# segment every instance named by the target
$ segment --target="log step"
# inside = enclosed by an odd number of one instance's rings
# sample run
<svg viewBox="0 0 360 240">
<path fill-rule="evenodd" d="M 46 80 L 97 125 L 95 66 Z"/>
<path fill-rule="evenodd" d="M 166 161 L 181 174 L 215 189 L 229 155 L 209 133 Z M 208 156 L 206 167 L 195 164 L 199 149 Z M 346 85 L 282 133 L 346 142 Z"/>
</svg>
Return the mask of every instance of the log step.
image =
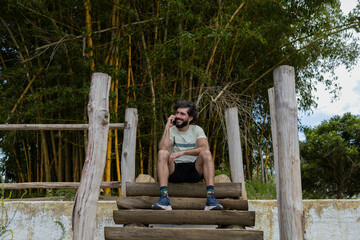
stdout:
<svg viewBox="0 0 360 240">
<path fill-rule="evenodd" d="M 169 211 L 163 210 L 114 210 L 113 215 L 114 220 L 115 224 L 128 224 L 132 223 L 153 224 L 172 224 L 181 225 L 185 224 L 202 225 L 233 225 L 250 226 L 254 226 L 255 222 L 255 211 L 246 211 L 224 210 L 221 211 L 217 210 L 208 211 L 200 210 L 173 210 Z"/>
<path fill-rule="evenodd" d="M 205 198 L 206 196 L 206 183 L 179 183 L 173 184 L 169 183 L 168 188 L 170 197 L 182 197 Z M 126 182 L 126 196 L 147 196 L 158 197 L 160 196 L 159 183 L 134 183 Z M 215 198 L 237 198 L 241 197 L 241 183 L 215 183 Z"/>
<path fill-rule="evenodd" d="M 152 204 L 153 204 L 160 198 L 156 197 L 140 196 L 142 197 L 128 197 L 120 198 L 117 202 L 118 209 L 151 209 Z M 184 209 L 203 210 L 206 202 L 206 198 L 182 198 L 170 197 L 172 209 Z M 218 202 L 224 206 L 224 210 L 248 210 L 248 200 L 232 199 L 218 199 Z"/>
<path fill-rule="evenodd" d="M 198 229 L 194 228 L 190 229 L 178 228 L 148 228 L 138 227 L 134 228 L 114 227 L 105 227 L 105 240 L 126 240 L 130 239 L 135 240 L 154 240 L 161 239 L 176 240 L 180 239 L 197 240 L 220 239 L 225 239 L 229 240 L 233 239 L 242 240 L 240 239 L 253 240 L 263 240 L 263 232 L 256 230 L 220 229 Z"/>
</svg>

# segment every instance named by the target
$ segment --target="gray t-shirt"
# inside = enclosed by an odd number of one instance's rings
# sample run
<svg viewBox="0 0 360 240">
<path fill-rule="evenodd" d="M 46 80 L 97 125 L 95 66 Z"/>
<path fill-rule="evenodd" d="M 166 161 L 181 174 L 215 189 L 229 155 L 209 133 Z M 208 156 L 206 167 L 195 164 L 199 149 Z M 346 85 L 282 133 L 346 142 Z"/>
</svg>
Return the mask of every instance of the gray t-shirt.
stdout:
<svg viewBox="0 0 360 240">
<path fill-rule="evenodd" d="M 185 132 L 180 132 L 175 125 L 170 128 L 170 132 L 169 136 L 172 142 L 172 144 L 169 149 L 170 153 L 170 154 L 181 151 L 196 148 L 197 146 L 197 140 L 200 138 L 206 138 L 206 136 L 202 128 L 196 125 L 189 125 L 189 129 Z M 185 163 L 194 162 L 197 158 L 197 156 L 189 155 L 184 155 L 180 157 L 175 159 L 175 163 Z"/>
</svg>

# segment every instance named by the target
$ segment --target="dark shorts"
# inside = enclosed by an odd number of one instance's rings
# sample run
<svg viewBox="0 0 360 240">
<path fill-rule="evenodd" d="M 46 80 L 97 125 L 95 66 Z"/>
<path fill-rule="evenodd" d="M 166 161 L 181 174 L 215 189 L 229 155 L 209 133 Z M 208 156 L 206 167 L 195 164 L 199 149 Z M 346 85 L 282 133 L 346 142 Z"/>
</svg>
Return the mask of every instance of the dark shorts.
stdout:
<svg viewBox="0 0 360 240">
<path fill-rule="evenodd" d="M 196 183 L 203 179 L 203 176 L 198 173 L 195 167 L 195 162 L 193 163 L 175 163 L 175 169 L 173 173 L 169 176 L 169 182 L 176 183 L 180 183 L 184 182 L 191 183 Z"/>
</svg>

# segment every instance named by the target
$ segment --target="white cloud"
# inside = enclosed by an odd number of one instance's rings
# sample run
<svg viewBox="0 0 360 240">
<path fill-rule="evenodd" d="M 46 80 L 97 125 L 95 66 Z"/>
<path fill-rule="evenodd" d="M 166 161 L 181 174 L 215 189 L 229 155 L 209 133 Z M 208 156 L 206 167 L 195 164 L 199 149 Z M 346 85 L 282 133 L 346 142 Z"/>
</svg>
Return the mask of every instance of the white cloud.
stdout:
<svg viewBox="0 0 360 240">
<path fill-rule="evenodd" d="M 360 115 L 360 63 L 354 69 L 349 72 L 346 70 L 344 66 L 339 66 L 335 71 L 335 73 L 338 78 L 337 83 L 342 87 L 341 94 L 338 99 L 332 102 L 331 99 L 331 95 L 328 90 L 325 90 L 325 86 L 322 84 L 317 85 L 317 92 L 313 94 L 319 98 L 317 102 L 319 106 L 315 109 L 313 109 L 314 113 L 310 116 L 306 116 L 302 113 L 298 113 L 302 124 L 307 125 L 315 126 L 320 124 L 323 120 L 327 120 L 331 117 L 335 115 L 342 115 L 347 112 L 350 112 L 355 115 Z M 344 14 L 348 14 L 357 4 L 357 0 L 341 0 L 341 7 L 344 13 Z"/>
<path fill-rule="evenodd" d="M 360 112 L 360 66 L 359 64 L 350 72 L 347 71 L 344 66 L 340 66 L 335 72 L 338 77 L 338 83 L 342 88 L 340 98 L 332 102 L 331 101 L 331 95 L 325 88 L 322 84 L 318 86 L 318 90 L 316 94 L 319 98 L 318 103 L 318 107 L 315 111 L 322 114 L 329 115 L 334 115 L 338 114 L 341 115 L 347 112 L 358 113 Z"/>
<path fill-rule="evenodd" d="M 357 0 L 341 0 L 341 8 L 344 13 L 344 14 L 348 14 L 352 9 L 356 7 L 357 3 Z"/>
</svg>

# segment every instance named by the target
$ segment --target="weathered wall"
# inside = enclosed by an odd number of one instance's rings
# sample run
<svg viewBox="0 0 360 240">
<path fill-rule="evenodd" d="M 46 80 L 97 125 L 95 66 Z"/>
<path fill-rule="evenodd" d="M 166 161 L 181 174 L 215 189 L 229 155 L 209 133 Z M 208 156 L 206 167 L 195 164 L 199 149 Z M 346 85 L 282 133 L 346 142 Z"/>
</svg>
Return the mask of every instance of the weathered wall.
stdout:
<svg viewBox="0 0 360 240">
<path fill-rule="evenodd" d="M 9 218 L 13 218 L 9 227 L 13 231 L 15 240 L 39 240 L 60 239 L 62 234 L 61 227 L 54 221 L 59 221 L 66 229 L 66 239 L 72 239 L 71 224 L 71 218 L 73 202 L 49 202 L 6 202 L 5 206 L 7 210 Z M 335 239 L 339 240 L 360 239 L 360 200 L 304 200 L 305 224 L 306 235 L 305 236 L 307 240 L 326 240 Z M 278 229 L 277 206 L 277 201 L 259 200 L 249 200 L 249 209 L 256 211 L 256 225 L 255 229 L 260 229 L 264 231 L 264 240 L 274 240 L 279 239 Z M 117 208 L 115 201 L 101 201 L 98 203 L 95 239 L 100 240 L 104 239 L 103 232 L 104 226 L 114 226 L 112 218 L 112 211 Z"/>
<path fill-rule="evenodd" d="M 303 203 L 305 218 L 305 240 L 330 240 L 334 239 L 341 240 L 360 239 L 360 199 L 355 200 L 304 200 Z M 264 231 L 264 240 L 279 240 L 277 207 L 277 201 L 261 200 L 254 200 L 249 202 L 249 210 L 253 210 L 256 211 L 256 229 L 260 229 Z"/>
</svg>

